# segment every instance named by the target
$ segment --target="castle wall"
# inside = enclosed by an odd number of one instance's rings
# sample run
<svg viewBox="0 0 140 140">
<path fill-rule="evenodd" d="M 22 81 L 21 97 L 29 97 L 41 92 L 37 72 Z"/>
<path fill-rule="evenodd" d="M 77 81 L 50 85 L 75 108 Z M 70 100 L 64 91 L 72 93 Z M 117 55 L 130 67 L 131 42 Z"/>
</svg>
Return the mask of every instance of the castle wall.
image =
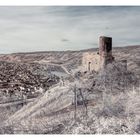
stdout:
<svg viewBox="0 0 140 140">
<path fill-rule="evenodd" d="M 83 62 L 82 60 L 83 70 L 86 71 L 92 71 L 93 70 L 98 71 L 100 67 L 100 57 L 97 53 L 91 52 L 87 52 L 83 54 Z"/>
</svg>

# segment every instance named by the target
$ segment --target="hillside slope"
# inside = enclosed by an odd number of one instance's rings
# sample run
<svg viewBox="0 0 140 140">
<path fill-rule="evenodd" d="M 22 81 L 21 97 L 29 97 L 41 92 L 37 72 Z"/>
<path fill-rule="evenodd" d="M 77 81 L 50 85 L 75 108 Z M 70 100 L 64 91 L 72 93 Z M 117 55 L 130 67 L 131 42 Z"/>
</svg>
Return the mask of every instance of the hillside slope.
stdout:
<svg viewBox="0 0 140 140">
<path fill-rule="evenodd" d="M 140 103 L 139 104 L 140 96 L 140 90 L 139 86 L 140 82 L 140 46 L 132 46 L 134 47 L 114 48 L 113 51 L 113 56 L 115 56 L 115 60 L 112 64 L 108 64 L 106 68 L 98 72 L 92 72 L 82 73 L 78 76 L 74 76 L 82 69 L 80 69 L 82 58 L 82 53 L 89 51 L 97 51 L 93 49 L 77 52 L 55 52 L 24 54 L 14 54 L 2 56 L 1 55 L 0 59 L 6 61 L 16 61 L 25 63 L 27 61 L 29 66 L 31 61 L 40 65 L 44 63 L 54 65 L 63 66 L 68 76 L 64 79 L 56 84 L 51 86 L 47 91 L 43 92 L 41 96 L 37 97 L 34 101 L 25 105 L 20 109 L 10 116 L 2 124 L 1 122 L 0 133 L 29 133 L 36 134 L 34 133 L 45 134 L 69 134 L 77 133 L 88 134 L 97 134 L 101 133 L 116 134 L 131 134 L 140 133 L 140 123 L 139 125 L 140 117 L 140 109 L 139 111 Z M 127 61 L 127 71 L 120 66 L 119 61 L 126 59 Z M 77 106 L 75 103 L 75 96 L 77 101 Z M 57 72 L 57 68 L 53 70 Z M 75 72 L 77 73 L 70 73 Z"/>
</svg>

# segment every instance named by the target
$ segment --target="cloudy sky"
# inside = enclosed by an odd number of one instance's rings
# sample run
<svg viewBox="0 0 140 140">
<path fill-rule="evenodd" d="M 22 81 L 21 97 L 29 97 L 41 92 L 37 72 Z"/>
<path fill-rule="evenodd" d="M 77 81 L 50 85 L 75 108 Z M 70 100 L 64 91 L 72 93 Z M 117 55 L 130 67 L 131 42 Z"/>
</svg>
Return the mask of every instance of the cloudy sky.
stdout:
<svg viewBox="0 0 140 140">
<path fill-rule="evenodd" d="M 136 45 L 140 44 L 140 7 L 96 7 L 92 6 L 88 7 L 87 6 L 83 7 L 82 6 L 66 7 L 67 6 L 59 7 L 60 6 L 54 7 L 8 7 L 2 7 L 1 5 L 0 10 L 0 54 L 4 53 L 23 52 L 33 51 L 68 50 L 77 50 L 95 47 L 98 47 L 98 37 L 102 35 L 109 36 L 113 37 L 113 45 L 116 46 Z"/>
</svg>

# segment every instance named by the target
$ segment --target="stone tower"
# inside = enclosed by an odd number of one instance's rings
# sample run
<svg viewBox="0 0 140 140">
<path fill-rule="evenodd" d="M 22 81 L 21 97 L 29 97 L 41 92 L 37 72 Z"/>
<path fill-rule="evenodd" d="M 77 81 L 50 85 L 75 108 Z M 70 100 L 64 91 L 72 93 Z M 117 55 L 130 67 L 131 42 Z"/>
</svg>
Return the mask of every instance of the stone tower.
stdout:
<svg viewBox="0 0 140 140">
<path fill-rule="evenodd" d="M 101 36 L 99 39 L 99 48 L 100 62 L 100 68 L 102 68 L 106 66 L 106 64 L 111 63 L 114 59 L 114 57 L 112 55 L 112 38 L 110 37 Z"/>
</svg>

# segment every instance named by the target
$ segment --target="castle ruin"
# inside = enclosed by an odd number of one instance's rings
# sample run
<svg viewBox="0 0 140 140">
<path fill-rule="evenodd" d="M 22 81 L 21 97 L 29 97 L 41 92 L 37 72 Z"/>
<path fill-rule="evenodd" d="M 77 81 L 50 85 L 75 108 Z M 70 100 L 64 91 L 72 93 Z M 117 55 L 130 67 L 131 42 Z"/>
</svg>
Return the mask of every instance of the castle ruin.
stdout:
<svg viewBox="0 0 140 140">
<path fill-rule="evenodd" d="M 90 71 L 94 70 L 97 71 L 102 68 L 104 68 L 107 64 L 112 62 L 114 59 L 114 57 L 112 55 L 112 38 L 110 37 L 101 36 L 99 39 L 99 52 L 87 52 L 83 54 L 83 67 L 85 71 Z"/>
</svg>

